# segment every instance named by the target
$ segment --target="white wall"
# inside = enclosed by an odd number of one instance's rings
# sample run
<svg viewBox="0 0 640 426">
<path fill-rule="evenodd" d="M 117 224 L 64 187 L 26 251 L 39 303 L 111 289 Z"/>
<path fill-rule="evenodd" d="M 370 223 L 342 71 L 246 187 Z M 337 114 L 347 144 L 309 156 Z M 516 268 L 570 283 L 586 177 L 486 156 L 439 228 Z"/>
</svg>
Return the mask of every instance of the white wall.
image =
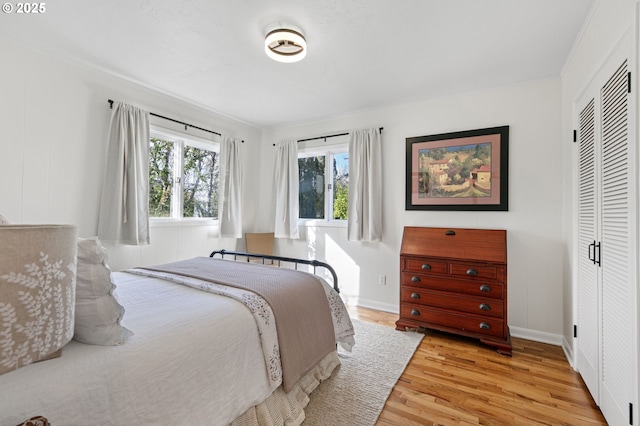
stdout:
<svg viewBox="0 0 640 426">
<path fill-rule="evenodd" d="M 578 321 L 575 316 L 576 302 L 576 278 L 575 273 L 577 269 L 576 226 L 576 206 L 577 146 L 572 141 L 572 133 L 576 126 L 574 104 L 578 99 L 607 57 L 612 51 L 624 33 L 634 23 L 636 0 L 601 0 L 596 4 L 580 39 L 565 66 L 562 77 L 562 115 L 563 191 L 565 195 L 563 201 L 563 261 L 565 265 L 563 281 L 563 321 L 564 327 L 563 346 L 572 360 L 574 351 L 573 326 Z"/>
<path fill-rule="evenodd" d="M 379 244 L 347 242 L 345 228 L 304 228 L 301 240 L 278 240 L 276 246 L 280 253 L 290 255 L 312 252 L 319 258 L 336 264 L 346 294 L 359 293 L 358 304 L 397 312 L 399 296 L 399 252 L 403 228 L 409 225 L 508 229 L 509 324 L 513 335 L 527 335 L 559 344 L 562 331 L 562 205 L 561 88 L 559 79 L 554 79 L 365 111 L 331 120 L 271 130 L 264 133 L 261 151 L 262 162 L 273 161 L 275 154 L 274 142 L 287 139 L 297 139 L 368 127 L 383 127 L 383 241 Z M 463 212 L 405 211 L 405 138 L 410 137 L 498 126 L 510 125 L 509 182 L 509 212 Z M 261 202 L 265 207 L 273 198 L 271 169 L 264 167 L 261 177 Z M 387 275 L 387 286 L 378 285 L 378 275 Z"/>
<path fill-rule="evenodd" d="M 256 168 L 258 159 L 250 156 L 252 148 L 259 145 L 260 132 L 254 128 L 121 79 L 35 51 L 0 39 L 0 184 L 0 213 L 15 223 L 69 223 L 78 225 L 80 237 L 96 236 L 107 144 L 107 135 L 111 112 L 107 104 L 108 99 L 121 100 L 157 113 L 245 140 L 242 151 L 247 169 Z M 199 255 L 207 255 L 215 248 L 235 248 L 236 240 L 219 240 L 215 226 L 189 227 L 165 226 L 151 228 L 151 245 L 140 247 L 110 247 L 111 266 L 116 269 L 143 264 L 159 263 Z M 171 122 L 153 118 L 151 122 L 171 127 Z M 249 205 L 252 201 L 249 191 L 243 201 Z"/>
</svg>

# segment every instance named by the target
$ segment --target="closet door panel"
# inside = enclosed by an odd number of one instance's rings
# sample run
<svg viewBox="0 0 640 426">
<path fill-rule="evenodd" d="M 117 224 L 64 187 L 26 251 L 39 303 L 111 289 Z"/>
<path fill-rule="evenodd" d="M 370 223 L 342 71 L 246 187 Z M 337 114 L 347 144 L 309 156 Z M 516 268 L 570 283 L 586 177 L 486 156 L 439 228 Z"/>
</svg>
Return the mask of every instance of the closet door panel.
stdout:
<svg viewBox="0 0 640 426">
<path fill-rule="evenodd" d="M 628 64 L 625 60 L 601 89 L 602 130 L 602 185 L 601 190 L 602 266 L 602 340 L 601 409 L 611 424 L 628 420 L 629 403 L 633 400 L 633 385 L 634 357 L 633 314 L 634 304 L 629 301 L 633 299 L 635 278 L 634 272 L 635 258 L 633 217 L 635 209 L 630 203 L 634 198 L 631 192 L 633 174 L 630 164 L 633 158 L 630 152 L 628 119 L 629 115 Z"/>
<path fill-rule="evenodd" d="M 599 318 L 599 305 L 598 268 L 596 262 L 596 243 L 599 237 L 596 232 L 597 226 L 597 206 L 596 185 L 597 177 L 595 135 L 596 131 L 595 108 L 595 99 L 591 97 L 579 103 L 579 127 L 578 131 L 579 153 L 578 176 L 578 242 L 579 246 L 578 271 L 579 290 L 578 295 L 578 319 L 577 366 L 586 384 L 595 400 L 599 399 L 599 361 L 600 357 Z"/>
</svg>

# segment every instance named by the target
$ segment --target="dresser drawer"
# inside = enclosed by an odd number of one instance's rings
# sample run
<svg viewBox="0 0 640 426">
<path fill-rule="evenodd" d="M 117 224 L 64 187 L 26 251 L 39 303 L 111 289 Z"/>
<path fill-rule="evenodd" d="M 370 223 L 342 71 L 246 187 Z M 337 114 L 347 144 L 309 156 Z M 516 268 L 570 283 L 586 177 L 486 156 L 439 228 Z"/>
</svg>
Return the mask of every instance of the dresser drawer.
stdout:
<svg viewBox="0 0 640 426">
<path fill-rule="evenodd" d="M 485 316 L 489 317 L 500 318 L 504 318 L 504 306 L 501 300 L 486 298 L 477 298 L 461 297 L 454 294 L 408 287 L 401 287 L 401 303 L 417 304 L 427 306 L 453 310 Z"/>
<path fill-rule="evenodd" d="M 492 265 L 488 265 L 468 263 L 458 263 L 452 262 L 450 265 L 450 271 L 451 275 L 460 276 L 476 279 L 485 279 L 496 280 L 503 279 L 504 272 L 504 268 Z"/>
<path fill-rule="evenodd" d="M 491 282 L 475 281 L 450 277 L 441 277 L 422 274 L 414 274 L 404 271 L 401 275 L 401 286 L 420 287 L 425 289 L 438 290 L 455 293 L 462 293 L 482 297 L 487 297 L 497 299 L 504 299 L 504 287 L 502 283 Z"/>
<path fill-rule="evenodd" d="M 466 315 L 442 310 L 421 305 L 401 304 L 401 317 L 424 324 L 427 329 L 430 324 L 444 328 L 461 330 L 465 332 L 488 336 L 503 337 L 504 331 L 504 320 L 474 315 Z"/>
<path fill-rule="evenodd" d="M 414 272 L 430 273 L 447 274 L 449 273 L 449 264 L 445 261 L 427 258 L 404 258 L 404 270 Z"/>
</svg>

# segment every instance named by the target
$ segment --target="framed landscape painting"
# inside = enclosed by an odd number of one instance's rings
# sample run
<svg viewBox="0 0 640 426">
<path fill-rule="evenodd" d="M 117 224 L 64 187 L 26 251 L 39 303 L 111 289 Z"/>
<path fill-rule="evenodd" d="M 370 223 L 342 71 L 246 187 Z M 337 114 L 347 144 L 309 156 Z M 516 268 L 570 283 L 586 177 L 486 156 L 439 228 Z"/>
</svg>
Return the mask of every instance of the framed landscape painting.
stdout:
<svg viewBox="0 0 640 426">
<path fill-rule="evenodd" d="M 509 126 L 496 127 L 409 138 L 406 139 L 406 210 L 459 210 L 482 211 L 508 211 L 508 150 Z"/>
</svg>

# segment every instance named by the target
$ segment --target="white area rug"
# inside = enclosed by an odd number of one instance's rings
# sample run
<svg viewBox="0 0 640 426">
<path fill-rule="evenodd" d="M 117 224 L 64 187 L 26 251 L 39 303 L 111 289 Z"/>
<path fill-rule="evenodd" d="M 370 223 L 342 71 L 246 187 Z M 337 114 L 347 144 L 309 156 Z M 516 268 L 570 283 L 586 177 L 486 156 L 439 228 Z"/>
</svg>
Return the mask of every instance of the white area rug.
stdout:
<svg viewBox="0 0 640 426">
<path fill-rule="evenodd" d="M 352 354 L 339 350 L 339 354 L 342 365 L 336 368 L 331 377 L 320 385 L 311 395 L 311 401 L 305 409 L 306 418 L 302 426 L 334 426 L 338 425 L 359 426 L 374 425 L 388 397 L 415 351 L 424 335 L 420 333 L 397 331 L 393 328 L 357 320 L 353 320 L 356 333 L 356 342 Z"/>
</svg>

